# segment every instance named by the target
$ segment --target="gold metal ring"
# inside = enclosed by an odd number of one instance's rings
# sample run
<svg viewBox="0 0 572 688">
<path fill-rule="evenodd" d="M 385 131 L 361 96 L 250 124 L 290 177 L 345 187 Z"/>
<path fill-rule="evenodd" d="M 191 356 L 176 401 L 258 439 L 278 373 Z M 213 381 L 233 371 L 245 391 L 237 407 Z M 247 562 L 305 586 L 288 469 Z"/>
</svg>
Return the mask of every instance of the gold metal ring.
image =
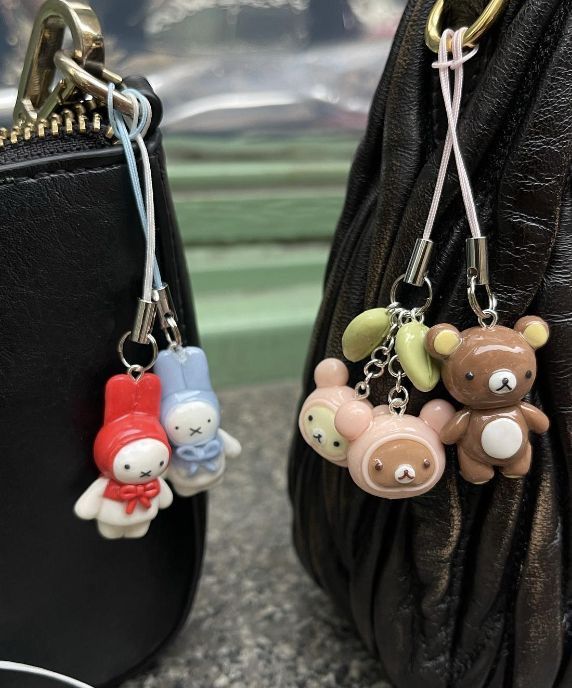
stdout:
<svg viewBox="0 0 572 688">
<path fill-rule="evenodd" d="M 51 86 L 57 72 L 53 61 L 54 54 L 63 46 L 66 28 L 70 31 L 73 45 L 72 58 L 82 65 L 89 61 L 104 65 L 104 46 L 101 28 L 97 17 L 89 5 L 81 0 L 46 0 L 39 10 L 33 26 L 20 81 L 13 116 L 14 124 L 31 123 L 48 117 L 59 104 L 67 101 L 73 92 L 75 85 L 61 80 Z"/>
<path fill-rule="evenodd" d="M 488 30 L 501 14 L 509 0 L 491 0 L 480 15 L 475 21 L 467 30 L 464 36 L 463 47 L 474 47 L 480 37 Z M 441 26 L 441 21 L 445 5 L 445 0 L 436 0 L 436 1 L 429 15 L 425 31 L 425 40 L 426 44 L 433 52 L 438 53 L 440 40 L 443 29 Z M 449 43 L 448 50 L 452 49 Z"/>
</svg>

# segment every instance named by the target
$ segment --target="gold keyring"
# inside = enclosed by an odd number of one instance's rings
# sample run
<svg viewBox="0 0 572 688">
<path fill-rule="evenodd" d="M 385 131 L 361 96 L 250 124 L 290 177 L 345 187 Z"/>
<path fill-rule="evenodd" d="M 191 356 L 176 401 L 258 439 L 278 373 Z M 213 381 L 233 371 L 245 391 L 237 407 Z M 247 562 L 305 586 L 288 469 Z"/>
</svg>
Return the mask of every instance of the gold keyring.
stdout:
<svg viewBox="0 0 572 688">
<path fill-rule="evenodd" d="M 82 0 L 46 0 L 38 12 L 32 30 L 18 89 L 18 93 L 13 115 L 14 124 L 31 123 L 47 118 L 59 104 L 67 101 L 75 88 L 74 84 L 60 80 L 53 86 L 56 69 L 53 60 L 55 53 L 63 46 L 66 28 L 70 30 L 73 46 L 72 56 L 74 60 L 83 65 L 89 62 L 104 65 L 104 44 L 100 23 L 92 8 Z"/>
<path fill-rule="evenodd" d="M 509 0 L 491 0 L 480 15 L 465 33 L 463 41 L 463 47 L 474 47 L 480 37 L 488 30 L 501 14 Z M 425 31 L 425 40 L 426 44 L 433 52 L 438 53 L 440 40 L 442 32 L 441 22 L 442 16 L 445 6 L 445 0 L 436 0 L 436 1 L 429 15 Z M 450 42 L 447 47 L 451 50 Z"/>
</svg>

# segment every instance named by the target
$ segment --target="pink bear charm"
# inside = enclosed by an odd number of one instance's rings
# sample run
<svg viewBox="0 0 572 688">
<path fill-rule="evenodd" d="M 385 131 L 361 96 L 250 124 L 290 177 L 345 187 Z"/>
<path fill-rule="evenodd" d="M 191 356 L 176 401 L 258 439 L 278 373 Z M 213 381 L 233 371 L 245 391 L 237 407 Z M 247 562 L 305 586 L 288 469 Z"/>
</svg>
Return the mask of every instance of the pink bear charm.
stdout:
<svg viewBox="0 0 572 688">
<path fill-rule="evenodd" d="M 360 488 L 373 495 L 390 499 L 413 497 L 429 491 L 441 478 L 445 467 L 445 453 L 443 445 L 439 438 L 439 431 L 455 413 L 453 406 L 444 400 L 432 400 L 423 407 L 419 417 L 407 414 L 399 415 L 390 413 L 388 405 L 373 408 L 367 403 L 353 400 L 342 405 L 335 416 L 335 428 L 348 442 L 347 463 L 352 478 Z"/>
<path fill-rule="evenodd" d="M 347 455 L 348 443 L 338 432 L 334 424 L 334 417 L 341 405 L 355 398 L 355 390 L 347 386 L 349 375 L 347 367 L 340 361 L 334 358 L 329 358 L 320 362 L 315 369 L 314 378 L 317 389 L 308 396 L 303 405 L 299 415 L 299 428 L 303 438 L 320 456 L 339 466 L 347 466 Z M 369 402 L 361 402 L 364 406 L 371 409 Z"/>
</svg>

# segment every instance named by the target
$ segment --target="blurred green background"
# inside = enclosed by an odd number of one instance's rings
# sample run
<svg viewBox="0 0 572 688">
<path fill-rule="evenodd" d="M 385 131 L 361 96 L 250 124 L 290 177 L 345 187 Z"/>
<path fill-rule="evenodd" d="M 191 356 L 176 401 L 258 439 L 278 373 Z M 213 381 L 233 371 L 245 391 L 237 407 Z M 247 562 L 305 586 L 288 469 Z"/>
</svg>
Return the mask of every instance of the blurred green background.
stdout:
<svg viewBox="0 0 572 688">
<path fill-rule="evenodd" d="M 284 139 L 245 137 L 231 141 L 166 137 L 170 176 L 178 218 L 185 243 L 203 345 L 208 353 L 214 379 L 219 386 L 300 377 L 313 323 L 320 301 L 322 281 L 329 243 L 342 206 L 346 180 L 357 137 L 347 133 L 343 135 L 309 135 Z"/>
</svg>

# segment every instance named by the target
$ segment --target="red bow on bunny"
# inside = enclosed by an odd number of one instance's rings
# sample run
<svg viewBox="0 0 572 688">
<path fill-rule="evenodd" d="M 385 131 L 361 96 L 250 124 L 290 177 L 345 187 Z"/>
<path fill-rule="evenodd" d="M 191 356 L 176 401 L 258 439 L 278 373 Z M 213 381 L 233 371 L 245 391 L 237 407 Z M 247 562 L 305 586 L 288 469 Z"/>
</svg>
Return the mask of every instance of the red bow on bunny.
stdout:
<svg viewBox="0 0 572 688">
<path fill-rule="evenodd" d="M 151 508 L 152 504 L 152 499 L 158 495 L 160 491 L 160 486 L 158 480 L 154 480 L 146 484 L 133 485 L 133 484 L 122 485 L 114 480 L 110 479 L 104 493 L 105 498 L 126 502 L 125 509 L 127 514 L 132 514 L 138 503 L 143 507 L 147 509 Z"/>
</svg>

